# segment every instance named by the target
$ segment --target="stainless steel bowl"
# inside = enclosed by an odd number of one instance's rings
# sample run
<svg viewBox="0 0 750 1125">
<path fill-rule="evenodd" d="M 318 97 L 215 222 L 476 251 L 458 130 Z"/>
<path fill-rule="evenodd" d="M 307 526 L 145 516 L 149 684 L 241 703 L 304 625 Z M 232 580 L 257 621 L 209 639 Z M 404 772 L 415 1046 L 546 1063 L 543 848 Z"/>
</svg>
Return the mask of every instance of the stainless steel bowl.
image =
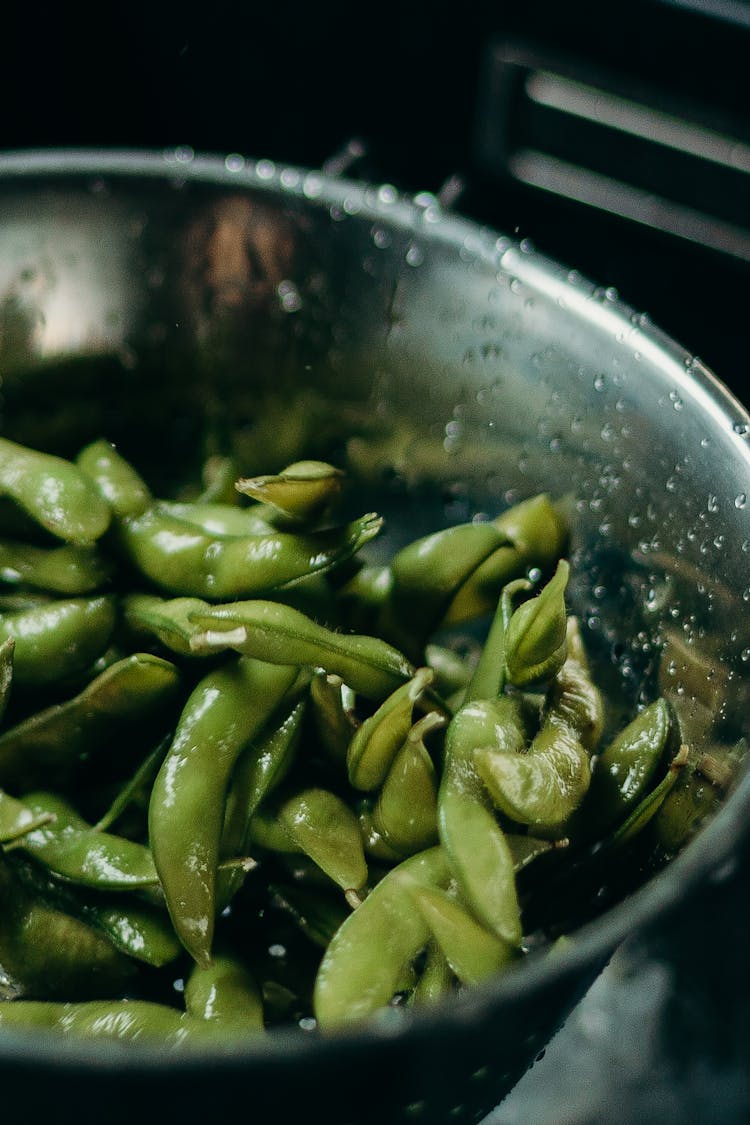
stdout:
<svg viewBox="0 0 750 1125">
<path fill-rule="evenodd" d="M 721 807 L 669 866 L 579 929 L 569 949 L 554 958 L 530 957 L 523 967 L 435 1012 L 397 1016 L 393 1023 L 322 1040 L 293 1031 L 189 1061 L 140 1047 L 1 1038 L 0 1069 L 4 1098 L 65 1121 L 149 1119 L 164 1108 L 187 1122 L 202 1120 L 224 1103 L 259 1119 L 351 1122 L 477 1120 L 509 1090 L 623 939 L 668 913 L 731 854 L 747 819 L 750 787 L 740 761 L 747 731 L 750 573 L 750 418 L 711 372 L 613 294 L 505 236 L 444 213 L 430 194 L 405 198 L 388 185 L 366 186 L 264 161 L 176 152 L 30 152 L 0 156 L 0 363 L 3 434 L 67 454 L 101 434 L 113 440 L 166 489 L 197 461 L 207 417 L 224 431 L 249 471 L 269 471 L 298 457 L 335 455 L 345 460 L 362 496 L 387 517 L 384 552 L 423 530 L 489 513 L 541 489 L 568 500 L 573 520 L 573 606 L 610 685 L 611 697 L 634 702 L 658 683 L 679 713 L 684 737 L 698 745 L 730 747 L 738 766 Z"/>
</svg>

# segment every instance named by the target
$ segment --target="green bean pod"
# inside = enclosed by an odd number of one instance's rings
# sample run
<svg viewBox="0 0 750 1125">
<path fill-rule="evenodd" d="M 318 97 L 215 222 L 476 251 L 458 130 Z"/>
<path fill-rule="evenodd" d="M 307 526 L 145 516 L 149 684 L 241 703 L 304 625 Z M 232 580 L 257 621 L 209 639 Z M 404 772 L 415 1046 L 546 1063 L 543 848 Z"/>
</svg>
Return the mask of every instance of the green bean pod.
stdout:
<svg viewBox="0 0 750 1125">
<path fill-rule="evenodd" d="M 454 975 L 442 950 L 434 939 L 430 939 L 427 944 L 424 967 L 409 998 L 409 1003 L 420 1006 L 431 1004 L 443 998 L 452 989 L 455 979 Z"/>
<path fill-rule="evenodd" d="M 264 1029 L 263 1002 L 258 985 L 251 973 L 237 958 L 224 953 L 213 955 L 210 965 L 194 965 L 186 979 L 184 996 L 186 1012 L 191 1017 L 211 1022 L 214 1027 L 230 1036 L 243 1037 L 262 1033 Z"/>
<path fill-rule="evenodd" d="M 229 779 L 240 753 L 266 726 L 297 677 L 297 668 L 270 665 L 247 658 L 238 658 L 206 675 L 193 690 L 182 711 L 173 740 L 153 786 L 149 807 L 149 836 L 154 859 L 174 927 L 185 948 L 199 964 L 209 963 L 216 907 L 216 880 Z"/>
<path fill-rule="evenodd" d="M 565 724 L 549 721 L 540 729 L 525 754 L 497 750 L 491 746 L 479 745 L 473 753 L 475 767 L 497 808 L 513 821 L 544 832 L 561 830 L 584 799 L 590 783 L 591 773 L 589 756 L 576 735 Z"/>
<path fill-rule="evenodd" d="M 251 597 L 283 588 L 308 576 L 325 572 L 347 560 L 378 534 L 383 523 L 380 516 L 368 514 L 340 528 L 297 535 L 284 532 L 242 536 L 217 536 L 167 514 L 156 507 L 149 508 L 140 516 L 122 520 L 117 530 L 120 548 L 131 563 L 154 585 L 172 594 L 214 599 Z"/>
<path fill-rule="evenodd" d="M 108 528 L 110 521 L 110 509 L 88 479 L 77 466 L 61 458 L 29 449 L 0 437 L 0 494 L 8 496 L 37 523 L 56 537 L 70 543 L 87 544 L 99 539 Z"/>
<path fill-rule="evenodd" d="M 194 1038 L 204 1043 L 211 1025 L 168 1006 L 150 1001 L 128 999 L 116 1001 L 107 999 L 72 1002 L 60 1002 L 36 1000 L 23 1000 L 0 1004 L 0 1030 L 14 1031 L 43 1030 L 59 1034 L 69 1038 L 101 1039 L 122 1042 L 151 1041 L 169 1049 L 181 1046 Z"/>
<path fill-rule="evenodd" d="M 14 846 L 30 855 L 54 874 L 80 886 L 106 890 L 132 890 L 155 884 L 158 880 L 152 856 L 148 848 L 128 839 L 97 830 L 87 823 L 65 799 L 52 793 L 30 793 L 23 800 L 33 817 L 47 818 L 46 822 L 21 837 Z"/>
<path fill-rule="evenodd" d="M 446 625 L 457 625 L 492 612 L 502 589 L 509 581 L 524 577 L 533 567 L 545 571 L 554 566 L 564 549 L 568 533 L 564 520 L 546 494 L 540 494 L 511 507 L 491 522 L 504 540 L 467 577 L 465 582 L 458 588 L 445 612 L 443 620 Z"/>
<path fill-rule="evenodd" d="M 0 734 L 0 785 L 27 791 L 36 786 L 66 781 L 77 766 L 93 753 L 105 753 L 112 739 L 145 718 L 156 715 L 173 701 L 179 684 L 179 673 L 173 664 L 149 654 L 136 653 L 111 665 L 73 698 L 40 711 Z"/>
<path fill-rule="evenodd" d="M 494 700 L 473 700 L 456 712 L 447 729 L 443 773 L 438 796 L 438 825 L 440 840 L 448 856 L 462 895 L 476 915 L 490 930 L 511 945 L 519 946 L 522 935 L 513 856 L 505 834 L 498 824 L 487 792 L 476 770 L 474 751 L 477 746 L 492 745 L 496 750 L 519 755 L 526 742 L 517 702 L 508 695 Z"/>
<path fill-rule="evenodd" d="M 12 638 L 15 642 L 13 669 L 14 682 L 23 686 L 38 686 L 57 682 L 86 670 L 107 648 L 115 626 L 117 605 L 111 595 L 55 601 L 0 616 L 0 639 Z"/>
<path fill-rule="evenodd" d="M 566 560 L 560 560 L 553 577 L 536 596 L 522 603 L 512 614 L 505 630 L 505 656 L 508 681 L 521 689 L 531 690 L 547 683 L 562 667 L 567 656 L 567 615 L 564 597 L 569 575 L 569 565 Z"/>
<path fill-rule="evenodd" d="M 262 827 L 273 821 L 289 842 L 282 839 L 282 850 L 299 850 L 313 860 L 344 892 L 351 905 L 356 906 L 367 882 L 368 872 L 358 820 L 349 807 L 337 795 L 318 787 L 312 787 L 295 794 L 278 803 L 272 810 L 266 810 L 262 820 L 251 822 L 251 838 L 272 847 L 278 837 Z"/>
<path fill-rule="evenodd" d="M 117 518 L 140 516 L 152 503 L 151 491 L 133 466 L 121 455 L 113 444 L 105 440 L 98 440 L 91 443 L 79 452 L 76 463 L 81 472 L 90 480 L 94 488 Z"/>
<path fill-rule="evenodd" d="M 191 638 L 199 634 L 201 628 L 193 623 L 190 617 L 192 613 L 211 610 L 209 603 L 197 598 L 183 597 L 167 599 L 147 594 L 129 594 L 122 599 L 123 622 L 136 636 L 151 635 L 167 648 L 180 656 L 195 656 L 200 654 L 191 649 Z"/>
<path fill-rule="evenodd" d="M 338 675 L 356 692 L 370 699 L 383 699 L 413 675 L 414 669 L 403 654 L 379 638 L 354 634 L 342 634 L 318 624 L 300 611 L 274 601 L 253 600 L 223 604 L 209 611 L 192 614 L 191 619 L 205 630 L 190 642 L 195 652 L 231 649 L 270 663 L 304 665 Z"/>
<path fill-rule="evenodd" d="M 412 727 L 414 706 L 433 682 L 434 674 L 430 668 L 423 667 L 418 669 L 409 680 L 392 691 L 374 712 L 364 720 L 355 732 L 350 742 L 347 753 L 347 770 L 350 784 L 358 790 L 371 791 L 381 788 L 396 756 L 404 744 Z"/>
<path fill-rule="evenodd" d="M 94 547 L 69 544 L 53 547 L 46 547 L 8 540 L 0 541 L 0 583 L 10 586 L 21 586 L 56 594 L 72 596 L 85 594 L 102 587 L 110 577 L 113 569 L 111 563 Z"/>
<path fill-rule="evenodd" d="M 310 684 L 310 710 L 312 722 L 320 746 L 329 759 L 339 765 L 345 765 L 349 745 L 360 723 L 354 712 L 355 696 L 339 676 L 317 671 L 312 677 Z"/>
<path fill-rule="evenodd" d="M 518 955 L 518 948 L 506 942 L 480 924 L 462 904 L 445 892 L 433 887 L 416 887 L 412 893 L 417 907 L 424 918 L 435 941 L 442 951 L 450 968 L 460 982 L 464 984 L 478 984 L 499 972 Z"/>
<path fill-rule="evenodd" d="M 93 996 L 124 987 L 134 974 L 134 964 L 119 952 L 107 938 L 79 919 L 53 906 L 24 886 L 15 875 L 7 859 L 0 856 L 0 962 L 3 972 L 0 982 L 0 996 L 29 995 L 56 997 Z"/>
<path fill-rule="evenodd" d="M 344 922 L 333 937 L 320 963 L 314 990 L 314 1010 L 319 1027 L 325 1032 L 347 1023 L 364 1019 L 386 1006 L 400 989 L 415 959 L 428 943 L 430 936 L 429 928 L 420 912 L 414 909 L 413 890 L 418 886 L 448 887 L 452 872 L 442 848 L 436 847 L 409 858 L 387 873 L 362 903 Z"/>
<path fill-rule="evenodd" d="M 239 479 L 235 486 L 239 492 L 263 503 L 271 505 L 288 517 L 302 523 L 313 523 L 324 515 L 341 496 L 344 473 L 327 462 L 308 460 L 290 464 L 278 474 Z"/>
<path fill-rule="evenodd" d="M 224 537 L 240 537 L 273 535 L 279 530 L 269 519 L 268 509 L 263 505 L 259 504 L 243 507 L 223 503 L 202 501 L 180 502 L 160 500 L 157 506 L 158 511 L 164 515 L 191 525 L 213 536 Z"/>
<path fill-rule="evenodd" d="M 544 707 L 546 717 L 566 726 L 573 731 L 589 754 L 595 752 L 600 740 L 604 722 L 604 711 L 602 695 L 592 678 L 577 619 L 570 615 L 567 625 L 567 658 L 550 685 Z"/>
<path fill-rule="evenodd" d="M 373 810 L 373 826 L 387 845 L 397 853 L 406 856 L 423 850 L 437 843 L 437 797 L 438 785 L 434 765 L 423 741 L 427 734 L 446 725 L 445 717 L 431 710 L 414 724 L 392 762 Z"/>
<path fill-rule="evenodd" d="M 666 749 L 671 729 L 670 711 L 665 700 L 660 698 L 645 708 L 612 740 L 597 758 L 588 795 L 580 811 L 580 821 L 575 827 L 589 836 L 601 835 L 626 818 L 628 814 L 645 795 Z"/>
<path fill-rule="evenodd" d="M 26 804 L 0 789 L 0 845 L 11 843 L 37 828 L 49 823 L 52 819 L 52 814 L 48 813 L 36 814 Z"/>
</svg>

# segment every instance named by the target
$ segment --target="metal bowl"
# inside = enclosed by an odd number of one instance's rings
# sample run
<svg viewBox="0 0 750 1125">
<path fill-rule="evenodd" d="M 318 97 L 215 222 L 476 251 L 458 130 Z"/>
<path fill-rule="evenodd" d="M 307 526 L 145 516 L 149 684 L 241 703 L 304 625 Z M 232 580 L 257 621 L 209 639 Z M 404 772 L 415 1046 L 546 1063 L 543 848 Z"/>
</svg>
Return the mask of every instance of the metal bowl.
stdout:
<svg viewBox="0 0 750 1125">
<path fill-rule="evenodd" d="M 623 940 L 666 915 L 730 856 L 747 819 L 750 786 L 740 762 L 747 728 L 750 511 L 750 418 L 710 371 L 617 297 L 511 239 L 443 212 L 432 195 L 405 198 L 389 185 L 368 186 L 262 161 L 174 152 L 30 152 L 0 156 L 0 426 L 10 437 L 69 455 L 93 437 L 107 436 L 166 490 L 197 462 L 207 419 L 223 430 L 249 472 L 273 470 L 303 455 L 344 459 L 363 498 L 387 517 L 383 553 L 422 531 L 498 510 L 541 489 L 571 504 L 575 575 L 570 597 L 614 698 L 633 704 L 659 684 L 679 714 L 685 740 L 729 749 L 738 766 L 719 809 L 666 868 L 591 908 L 567 949 L 552 957 L 531 955 L 520 969 L 429 1013 L 398 1013 L 387 1023 L 322 1039 L 292 1029 L 255 1044 L 182 1059 L 145 1047 L 7 1037 L 0 1039 L 0 1074 L 5 1102 L 18 1098 L 32 1117 L 54 1111 L 57 1121 L 92 1121 L 104 1103 L 111 1122 L 151 1119 L 162 1105 L 184 1122 L 205 1120 L 221 1102 L 261 1120 L 410 1123 L 478 1120 L 513 1086 Z"/>
</svg>

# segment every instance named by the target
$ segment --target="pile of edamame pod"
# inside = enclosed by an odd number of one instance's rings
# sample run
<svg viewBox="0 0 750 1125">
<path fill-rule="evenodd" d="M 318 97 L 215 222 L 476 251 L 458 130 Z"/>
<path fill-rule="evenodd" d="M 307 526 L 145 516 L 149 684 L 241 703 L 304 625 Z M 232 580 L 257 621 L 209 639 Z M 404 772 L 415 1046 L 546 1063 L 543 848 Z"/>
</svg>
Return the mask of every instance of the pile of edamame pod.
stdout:
<svg viewBox="0 0 750 1125">
<path fill-rule="evenodd" d="M 70 1035 L 177 1044 L 241 1043 L 285 1023 L 322 1035 L 399 1005 L 426 1005 L 509 970 L 535 946 L 526 921 L 571 857 L 610 857 L 648 825 L 674 784 L 686 757 L 668 705 L 661 697 L 635 711 L 604 743 L 604 696 L 593 679 L 581 630 L 566 606 L 568 529 L 557 505 L 546 495 L 532 496 L 491 519 L 451 526 L 400 547 L 386 563 L 367 562 L 367 548 L 384 523 L 375 513 L 342 523 L 337 517 L 348 478 L 330 463 L 303 460 L 275 474 L 243 479 L 229 460 L 214 459 L 192 499 L 161 499 L 112 444 L 98 439 L 69 461 L 1 439 L 0 482 L 0 1032 L 34 1028 Z M 450 644 L 451 629 L 474 621 L 483 626 L 471 649 Z"/>
</svg>

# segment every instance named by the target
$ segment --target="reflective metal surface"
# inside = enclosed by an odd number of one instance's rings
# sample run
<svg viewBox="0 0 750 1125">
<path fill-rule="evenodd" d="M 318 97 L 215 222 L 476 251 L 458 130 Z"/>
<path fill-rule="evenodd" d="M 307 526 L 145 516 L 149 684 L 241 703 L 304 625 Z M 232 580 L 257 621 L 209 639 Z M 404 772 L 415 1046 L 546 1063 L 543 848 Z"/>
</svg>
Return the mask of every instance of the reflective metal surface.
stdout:
<svg viewBox="0 0 750 1125">
<path fill-rule="evenodd" d="M 744 610 L 750 595 L 750 419 L 710 372 L 614 296 L 508 238 L 445 214 L 429 194 L 405 199 L 389 186 L 364 186 L 262 161 L 204 158 L 181 149 L 170 153 L 19 154 L 0 157 L 0 363 L 3 433 L 65 453 L 98 435 L 112 439 L 166 490 L 201 460 L 209 433 L 220 433 L 249 473 L 270 471 L 302 456 L 336 456 L 388 523 L 381 551 L 439 524 L 495 513 L 517 499 L 543 489 L 568 503 L 573 523 L 573 604 L 615 698 L 634 702 L 658 685 L 675 705 L 686 741 L 742 751 L 747 728 L 749 633 Z M 53 1068 L 56 1083 L 87 1081 L 98 1096 L 128 1080 L 120 1115 L 145 1091 L 168 1090 L 186 1120 L 196 1120 L 213 1103 L 206 1082 L 209 1070 L 236 1091 L 252 1081 L 259 1112 L 329 1121 L 468 1121 L 488 1112 L 528 1065 L 625 935 L 682 901 L 732 850 L 746 818 L 748 783 L 741 780 L 721 811 L 667 870 L 588 927 L 554 965 L 540 958 L 447 1010 L 325 1043 L 296 1035 L 185 1066 L 136 1048 L 126 1056 L 106 1046 L 0 1044 L 0 1074 L 11 1090 L 27 1089 L 40 1068 Z M 41 1110 L 50 1092 L 39 1086 L 31 1092 Z"/>
</svg>

